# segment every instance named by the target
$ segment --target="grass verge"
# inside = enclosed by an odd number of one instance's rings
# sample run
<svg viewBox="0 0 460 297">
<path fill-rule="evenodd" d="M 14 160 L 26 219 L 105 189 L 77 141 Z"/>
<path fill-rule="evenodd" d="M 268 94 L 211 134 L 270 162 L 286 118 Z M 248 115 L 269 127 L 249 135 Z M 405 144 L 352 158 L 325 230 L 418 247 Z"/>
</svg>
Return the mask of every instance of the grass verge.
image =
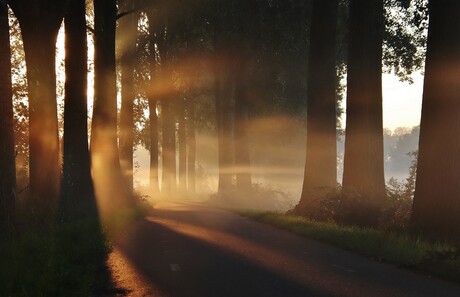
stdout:
<svg viewBox="0 0 460 297">
<path fill-rule="evenodd" d="M 240 211 L 238 213 L 246 217 L 284 229 L 294 233 L 324 242 L 351 251 L 370 257 L 377 260 L 393 264 L 399 267 L 408 268 L 425 273 L 457 282 L 460 282 L 460 264 L 459 249 L 454 245 L 446 243 L 436 242 L 432 242 L 418 238 L 414 238 L 406 234 L 386 233 L 375 229 L 371 229 L 356 227 L 347 227 L 339 226 L 334 223 L 316 222 L 303 217 L 281 214 L 283 213 L 256 211 Z"/>
<path fill-rule="evenodd" d="M 107 259 L 111 249 L 111 242 L 115 242 L 118 236 L 122 235 L 132 223 L 142 218 L 151 211 L 152 207 L 141 199 L 134 199 L 138 201 L 130 207 L 117 209 L 113 211 L 101 214 L 101 223 L 98 219 L 66 223 L 45 227 L 30 227 L 21 229 L 16 235 L 10 238 L 0 236 L 0 296 L 29 297 L 71 297 L 108 296 L 124 289 L 114 288 L 107 264 Z"/>
<path fill-rule="evenodd" d="M 106 272 L 105 265 L 109 249 L 104 236 L 100 230 L 98 223 L 86 221 L 75 224 L 57 226 L 47 230 L 32 232 L 0 242 L 0 253 L 2 257 L 0 271 L 0 296 L 28 297 L 33 296 L 90 296 L 95 285 L 106 282 L 108 277 Z"/>
</svg>

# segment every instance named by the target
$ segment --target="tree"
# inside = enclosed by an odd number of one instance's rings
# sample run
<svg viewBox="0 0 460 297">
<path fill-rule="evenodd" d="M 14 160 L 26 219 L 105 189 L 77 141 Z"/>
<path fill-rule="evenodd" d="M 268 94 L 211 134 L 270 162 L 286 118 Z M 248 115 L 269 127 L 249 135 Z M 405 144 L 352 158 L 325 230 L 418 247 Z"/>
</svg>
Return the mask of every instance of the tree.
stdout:
<svg viewBox="0 0 460 297">
<path fill-rule="evenodd" d="M 230 99 L 231 89 L 229 86 L 229 76 L 225 69 L 227 66 L 225 61 L 215 66 L 215 94 L 216 116 L 218 143 L 218 166 L 219 170 L 218 193 L 220 194 L 224 194 L 229 192 L 232 186 L 232 162 L 233 160 L 232 155 L 231 126 L 232 120 L 230 117 L 231 112 Z M 220 56 L 220 59 L 224 59 L 229 58 Z M 218 54 L 222 55 L 222 51 Z"/>
<path fill-rule="evenodd" d="M 231 100 L 232 89 L 230 84 L 231 80 L 231 57 L 232 51 L 231 46 L 232 44 L 230 39 L 232 34 L 233 22 L 231 13 L 232 11 L 232 1 L 227 1 L 224 9 L 220 9 L 219 3 L 215 3 L 213 7 L 215 14 L 213 20 L 213 28 L 214 64 L 214 84 L 218 146 L 218 166 L 219 170 L 218 193 L 221 195 L 229 192 L 232 186 L 232 165 L 233 161 L 232 154 L 232 140 L 231 136 L 232 120 L 230 116 L 232 111 Z"/>
<path fill-rule="evenodd" d="M 117 0 L 94 0 L 95 38 L 95 48 L 94 67 L 95 71 L 94 86 L 94 101 L 91 138 L 91 152 L 93 177 L 97 196 L 103 212 L 109 213 L 122 208 L 131 206 L 133 202 L 131 193 L 126 185 L 126 180 L 121 171 L 119 159 L 117 129 L 117 92 L 116 81 L 115 40 L 117 9 Z"/>
<path fill-rule="evenodd" d="M 87 104 L 87 46 L 86 23 L 86 9 L 84 0 L 71 0 L 68 12 L 64 19 L 65 25 L 65 50 L 66 56 L 65 61 L 66 69 L 64 119 L 63 174 L 61 190 L 60 211 L 61 220 L 67 221 L 89 217 L 94 217 L 98 214 L 91 175 L 91 165 L 88 147 Z"/>
<path fill-rule="evenodd" d="M 234 137 L 235 149 L 236 183 L 237 190 L 242 192 L 250 190 L 252 185 L 252 182 L 250 166 L 250 157 L 247 131 L 249 124 L 249 78 L 248 59 L 247 55 L 242 54 L 238 63 L 238 67 L 235 67 L 237 71 L 233 74 L 235 81 L 235 106 Z"/>
<path fill-rule="evenodd" d="M 301 198 L 296 210 L 300 213 L 307 211 L 313 213 L 318 206 L 319 199 L 336 186 L 337 171 L 336 150 L 336 59 L 336 36 L 338 1 L 326 1 L 316 0 L 313 5 L 313 15 L 311 25 L 307 80 L 307 139 L 305 169 Z"/>
<path fill-rule="evenodd" d="M 459 219 L 460 207 L 460 186 L 458 182 L 460 175 L 460 144 L 458 119 L 460 114 L 460 2 L 452 0 L 446 1 L 429 1 L 429 24 L 423 96 L 416 186 L 411 219 L 412 225 L 419 231 L 435 237 L 451 236 L 460 234 L 460 223 Z"/>
<path fill-rule="evenodd" d="M 154 193 L 159 192 L 159 150 L 158 143 L 159 138 L 158 133 L 158 115 L 157 110 L 158 106 L 157 93 L 153 92 L 159 79 L 159 73 L 156 48 L 158 33 L 158 25 L 154 21 L 156 17 L 152 10 L 148 10 L 149 28 L 149 62 L 150 78 L 148 83 L 150 90 L 147 95 L 148 99 L 150 128 L 149 134 L 150 140 L 150 169 L 149 182 L 150 190 Z"/>
<path fill-rule="evenodd" d="M 185 98 L 178 98 L 177 102 L 178 112 L 178 136 L 179 154 L 178 158 L 179 164 L 179 190 L 183 195 L 187 189 L 187 183 L 186 185 L 187 177 L 187 156 L 186 121 L 186 105 Z"/>
<path fill-rule="evenodd" d="M 95 82 L 94 103 L 91 140 L 91 151 L 93 162 L 98 161 L 99 158 L 109 160 L 110 165 L 119 169 L 119 164 L 117 138 L 117 116 L 116 93 L 115 50 L 116 6 L 116 0 L 107 1 L 97 0 L 94 2 L 95 24 L 95 56 L 94 60 L 95 74 Z"/>
<path fill-rule="evenodd" d="M 27 76 L 29 96 L 29 112 L 30 180 L 31 206 L 32 212 L 39 213 L 38 219 L 46 221 L 52 218 L 49 214 L 53 212 L 56 208 L 59 186 L 60 171 L 56 92 L 55 47 L 58 31 L 67 8 L 68 1 L 54 0 L 38 0 L 34 1 L 20 0 L 8 0 L 9 4 L 19 21 L 23 38 L 27 71 Z"/>
<path fill-rule="evenodd" d="M 196 193 L 196 169 L 195 165 L 196 159 L 196 147 L 195 124 L 195 110 L 194 105 L 195 103 L 191 96 L 195 94 L 193 94 L 187 98 L 186 102 L 187 122 L 186 120 L 187 132 L 187 145 L 188 149 L 187 156 L 187 181 L 188 191 L 191 195 Z"/>
<path fill-rule="evenodd" d="M 121 96 L 122 100 L 121 104 L 120 121 L 120 133 L 119 137 L 120 143 L 120 158 L 122 169 L 126 177 L 128 189 L 133 190 L 133 158 L 134 136 L 134 124 L 133 107 L 135 95 L 134 86 L 134 63 L 133 58 L 136 49 L 137 29 L 137 22 L 138 12 L 133 12 L 134 6 L 134 1 L 125 0 L 120 3 L 121 9 L 128 14 L 120 17 L 117 37 L 120 41 L 120 46 L 119 50 L 120 54 L 121 74 Z"/>
<path fill-rule="evenodd" d="M 9 27 L 8 8 L 5 0 L 0 0 L 0 169 L 0 230 L 10 232 L 14 222 L 14 218 L 16 199 L 16 177 L 15 154 L 13 124 L 13 97 L 11 73 L 11 59 L 10 42 Z"/>
<path fill-rule="evenodd" d="M 382 90 L 381 86 L 382 68 L 383 13 L 383 0 L 370 1 L 366 0 L 350 0 L 349 48 L 348 53 L 346 129 L 343 184 L 343 194 L 352 196 L 362 202 L 361 207 L 356 207 L 355 223 L 367 225 L 377 223 L 379 210 L 384 200 L 385 194 L 385 187 L 383 163 L 383 135 L 382 112 Z"/>
</svg>

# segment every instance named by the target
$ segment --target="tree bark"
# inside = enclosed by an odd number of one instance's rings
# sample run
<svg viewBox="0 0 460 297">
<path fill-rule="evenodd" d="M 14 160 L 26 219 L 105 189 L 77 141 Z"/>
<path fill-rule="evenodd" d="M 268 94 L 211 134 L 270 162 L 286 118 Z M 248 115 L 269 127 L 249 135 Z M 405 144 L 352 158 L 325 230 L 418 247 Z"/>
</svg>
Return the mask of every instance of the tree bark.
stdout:
<svg viewBox="0 0 460 297">
<path fill-rule="evenodd" d="M 95 51 L 94 66 L 95 70 L 94 87 L 94 101 L 91 140 L 91 147 L 92 169 L 96 193 L 101 210 L 105 213 L 109 214 L 122 208 L 131 206 L 133 202 L 131 192 L 126 185 L 126 180 L 121 171 L 117 141 L 117 97 L 115 63 L 115 38 L 117 7 L 117 0 L 94 0 L 95 28 Z"/>
<path fill-rule="evenodd" d="M 120 149 L 120 160 L 122 169 L 127 180 L 128 190 L 133 191 L 133 167 L 134 133 L 134 118 L 133 111 L 135 95 L 134 84 L 134 64 L 133 57 L 136 50 L 137 28 L 137 13 L 130 13 L 120 18 L 119 23 L 117 37 L 120 41 L 120 48 L 121 80 L 121 96 L 120 127 L 119 143 Z M 134 9 L 134 1 L 122 1 L 123 7 L 123 11 L 128 11 Z"/>
<path fill-rule="evenodd" d="M 161 190 L 165 195 L 176 191 L 176 129 L 175 124 L 174 101 L 175 101 L 171 60 L 170 51 L 169 47 L 173 32 L 172 28 L 167 26 L 168 22 L 165 20 L 163 25 L 166 26 L 162 39 L 159 41 L 158 46 L 161 62 L 160 74 L 160 78 L 163 84 L 160 91 L 161 96 L 162 128 L 162 182 Z"/>
<path fill-rule="evenodd" d="M 157 55 L 155 46 L 157 42 L 156 36 L 158 28 L 156 28 L 153 21 L 156 16 L 152 13 L 148 13 L 149 25 L 149 54 L 150 52 L 149 61 L 150 77 L 149 86 L 150 90 L 147 95 L 148 97 L 150 126 L 150 175 L 149 180 L 152 193 L 159 193 L 159 150 L 158 146 L 159 144 L 158 127 L 159 129 L 157 108 L 158 102 L 157 98 L 158 94 L 154 92 L 159 79 L 159 70 L 157 66 Z"/>
<path fill-rule="evenodd" d="M 162 144 L 162 193 L 168 194 L 176 191 L 176 147 L 175 122 L 173 108 L 171 100 L 172 100 L 172 96 L 167 96 L 162 102 L 162 132 L 163 130 Z"/>
<path fill-rule="evenodd" d="M 196 161 L 196 151 L 195 120 L 195 116 L 194 103 L 191 97 L 187 101 L 187 144 L 188 148 L 187 157 L 187 174 L 188 180 L 187 178 L 188 184 L 187 182 L 188 192 L 192 195 L 196 193 L 196 169 L 195 165 Z"/>
<path fill-rule="evenodd" d="M 382 64 L 383 12 L 383 0 L 350 0 L 350 32 L 348 56 L 346 126 L 343 184 L 343 194 L 358 199 L 363 204 L 355 209 L 357 213 L 352 215 L 361 225 L 377 224 L 379 211 L 384 202 L 385 188 L 383 161 L 382 91 Z"/>
<path fill-rule="evenodd" d="M 187 146 L 186 131 L 185 98 L 178 98 L 178 102 L 177 106 L 179 110 L 178 119 L 178 129 L 179 151 L 179 190 L 181 194 L 185 194 L 187 190 Z"/>
<path fill-rule="evenodd" d="M 11 57 L 9 28 L 8 9 L 6 1 L 0 0 L 0 169 L 0 230 L 3 234 L 7 234 L 11 232 L 14 226 L 16 198 L 17 189 L 16 188 L 16 176 L 15 153 L 14 141 L 13 118 L 13 99 L 11 69 Z"/>
<path fill-rule="evenodd" d="M 87 55 L 86 12 L 85 0 L 71 0 L 68 13 L 65 18 L 65 61 L 66 69 L 64 120 L 63 175 L 61 186 L 60 217 L 62 221 L 71 221 L 77 219 L 97 217 L 97 208 L 91 174 L 91 165 L 88 144 L 87 101 Z"/>
<path fill-rule="evenodd" d="M 249 123 L 249 102 L 247 68 L 246 57 L 242 57 L 240 63 L 239 67 L 235 67 L 237 71 L 233 74 L 235 78 L 235 133 L 234 137 L 235 151 L 236 185 L 238 191 L 243 192 L 250 190 L 252 185 L 250 158 L 247 130 Z"/>
<path fill-rule="evenodd" d="M 418 159 L 416 186 L 411 221 L 414 228 L 421 232 L 437 238 L 456 236 L 460 236 L 460 186 L 459 182 L 460 178 L 460 128 L 459 124 L 460 112 L 460 2 L 453 0 L 447 1 L 429 1 L 429 24 L 421 120 Z"/>
<path fill-rule="evenodd" d="M 27 76 L 29 96 L 29 142 L 30 186 L 31 200 L 30 211 L 35 214 L 37 222 L 50 223 L 53 219 L 54 213 L 57 208 L 59 189 L 60 167 L 56 94 L 55 47 L 58 31 L 67 8 L 68 1 L 48 0 L 33 1 L 19 0 L 8 0 L 9 3 L 20 23 L 24 46 L 27 69 Z"/>
<path fill-rule="evenodd" d="M 215 94 L 216 116 L 218 140 L 218 166 L 219 170 L 218 193 L 220 195 L 228 194 L 232 187 L 232 153 L 231 144 L 232 146 L 230 131 L 231 122 L 229 118 L 229 109 L 230 93 L 228 74 L 225 73 L 225 67 L 222 65 L 216 65 L 215 74 Z"/>
<path fill-rule="evenodd" d="M 100 158 L 109 160 L 112 166 L 119 168 L 119 164 L 117 138 L 117 100 L 115 62 L 115 39 L 116 17 L 116 0 L 102 1 L 104 0 L 94 0 L 95 20 L 95 81 L 94 102 L 91 139 L 91 149 L 92 157 L 97 159 Z"/>
<path fill-rule="evenodd" d="M 336 120 L 336 55 L 335 51 L 337 24 L 338 1 L 334 0 L 328 1 L 316 0 L 313 5 L 313 17 L 311 25 L 310 45 L 308 61 L 307 86 L 307 135 L 306 156 L 303 186 L 300 201 L 296 208 L 296 212 L 314 214 L 318 209 L 320 200 L 329 191 L 336 186 L 337 180 Z"/>
</svg>

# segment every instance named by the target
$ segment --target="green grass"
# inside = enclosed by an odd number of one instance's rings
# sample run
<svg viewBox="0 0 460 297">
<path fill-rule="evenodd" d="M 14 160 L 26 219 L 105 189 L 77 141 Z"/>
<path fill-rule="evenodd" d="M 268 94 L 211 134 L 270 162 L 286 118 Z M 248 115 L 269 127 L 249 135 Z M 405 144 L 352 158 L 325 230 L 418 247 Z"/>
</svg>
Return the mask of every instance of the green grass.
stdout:
<svg viewBox="0 0 460 297">
<path fill-rule="evenodd" d="M 453 245 L 445 243 L 427 241 L 420 238 L 414 238 L 405 234 L 387 233 L 374 229 L 369 229 L 357 227 L 349 227 L 339 226 L 334 223 L 316 222 L 303 217 L 282 214 L 281 213 L 256 211 L 238 211 L 240 215 L 290 231 L 294 233 L 314 239 L 385 262 L 393 264 L 397 266 L 412 269 L 458 282 L 460 282 L 460 260 L 458 248 Z"/>
<path fill-rule="evenodd" d="M 91 222 L 83 222 L 76 224 L 59 226 L 43 231 L 30 232 L 18 237 L 0 242 L 1 265 L 0 270 L 0 296 L 30 297 L 51 296 L 89 296 L 94 286 L 106 282 L 108 278 L 104 268 L 109 249 L 101 232 L 97 232 L 97 223 Z"/>
<path fill-rule="evenodd" d="M 134 222 L 142 218 L 152 210 L 151 206 L 145 202 L 138 202 L 127 208 L 120 208 L 102 215 L 102 223 L 96 220 L 88 220 L 47 227 L 27 229 L 31 224 L 24 224 L 22 233 L 11 238 L 0 237 L 0 296 L 29 297 L 89 297 L 95 291 L 104 293 L 111 288 L 111 279 L 106 263 L 110 249 L 110 241 L 114 241 L 121 234 Z M 104 227 L 101 232 L 101 223 Z"/>
</svg>

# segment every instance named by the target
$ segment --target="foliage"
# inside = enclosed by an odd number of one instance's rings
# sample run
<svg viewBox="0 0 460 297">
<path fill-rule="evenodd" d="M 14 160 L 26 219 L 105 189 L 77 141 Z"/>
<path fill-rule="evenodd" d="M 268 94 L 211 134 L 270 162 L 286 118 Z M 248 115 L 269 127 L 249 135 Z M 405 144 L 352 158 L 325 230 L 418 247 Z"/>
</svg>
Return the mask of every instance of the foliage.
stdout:
<svg viewBox="0 0 460 297">
<path fill-rule="evenodd" d="M 304 217 L 295 216 L 272 212 L 254 211 L 238 211 L 242 215 L 295 233 L 304 236 L 315 239 L 361 254 L 368 256 L 377 260 L 394 264 L 400 267 L 409 268 L 460 282 L 460 247 L 447 243 L 426 241 L 419 238 L 410 237 L 406 234 L 388 232 L 384 232 L 374 229 L 351 226 L 340 226 L 331 222 L 322 222 L 314 221 Z"/>
<path fill-rule="evenodd" d="M 9 9 L 10 31 L 10 36 L 11 55 L 12 59 L 11 61 L 13 94 L 14 114 L 15 141 L 17 154 L 24 156 L 24 160 L 28 159 L 28 128 L 29 114 L 27 101 L 28 97 L 25 58 L 23 45 L 21 37 L 21 31 L 18 20 L 14 17 L 13 12 Z"/>
<path fill-rule="evenodd" d="M 402 182 L 392 178 L 388 181 L 387 188 L 387 205 L 383 212 L 382 221 L 385 228 L 390 229 L 403 230 L 407 229 L 411 213 L 414 194 L 415 192 L 415 187 L 417 164 L 418 151 L 413 151 L 406 154 L 412 158 L 413 158 L 409 171 L 409 176 Z"/>
<path fill-rule="evenodd" d="M 413 82 L 411 75 L 416 71 L 422 69 L 425 58 L 426 43 L 428 23 L 428 15 L 427 0 L 385 0 L 385 26 L 383 52 L 383 59 L 384 71 L 388 73 L 392 72 L 403 81 Z"/>
<path fill-rule="evenodd" d="M 417 164 L 417 151 L 413 151 L 406 154 L 413 159 L 409 171 L 409 175 L 404 181 L 400 181 L 394 178 L 390 178 L 387 185 L 387 194 L 384 209 L 380 210 L 369 207 L 366 198 L 352 193 L 343 194 L 340 184 L 335 188 L 331 189 L 328 193 L 320 202 L 321 207 L 317 213 L 309 214 L 310 217 L 320 221 L 334 222 L 340 225 L 365 225 L 366 222 L 374 222 L 373 225 L 385 230 L 400 231 L 407 229 L 410 217 L 415 188 L 415 184 Z"/>
<path fill-rule="evenodd" d="M 321 221 L 329 221 L 334 222 L 340 225 L 371 226 L 376 226 L 379 224 L 380 210 L 372 205 L 367 197 L 365 197 L 356 193 L 343 193 L 340 184 L 338 187 L 330 190 L 320 202 L 321 207 L 318 214 L 312 214 L 311 217 Z"/>
</svg>

